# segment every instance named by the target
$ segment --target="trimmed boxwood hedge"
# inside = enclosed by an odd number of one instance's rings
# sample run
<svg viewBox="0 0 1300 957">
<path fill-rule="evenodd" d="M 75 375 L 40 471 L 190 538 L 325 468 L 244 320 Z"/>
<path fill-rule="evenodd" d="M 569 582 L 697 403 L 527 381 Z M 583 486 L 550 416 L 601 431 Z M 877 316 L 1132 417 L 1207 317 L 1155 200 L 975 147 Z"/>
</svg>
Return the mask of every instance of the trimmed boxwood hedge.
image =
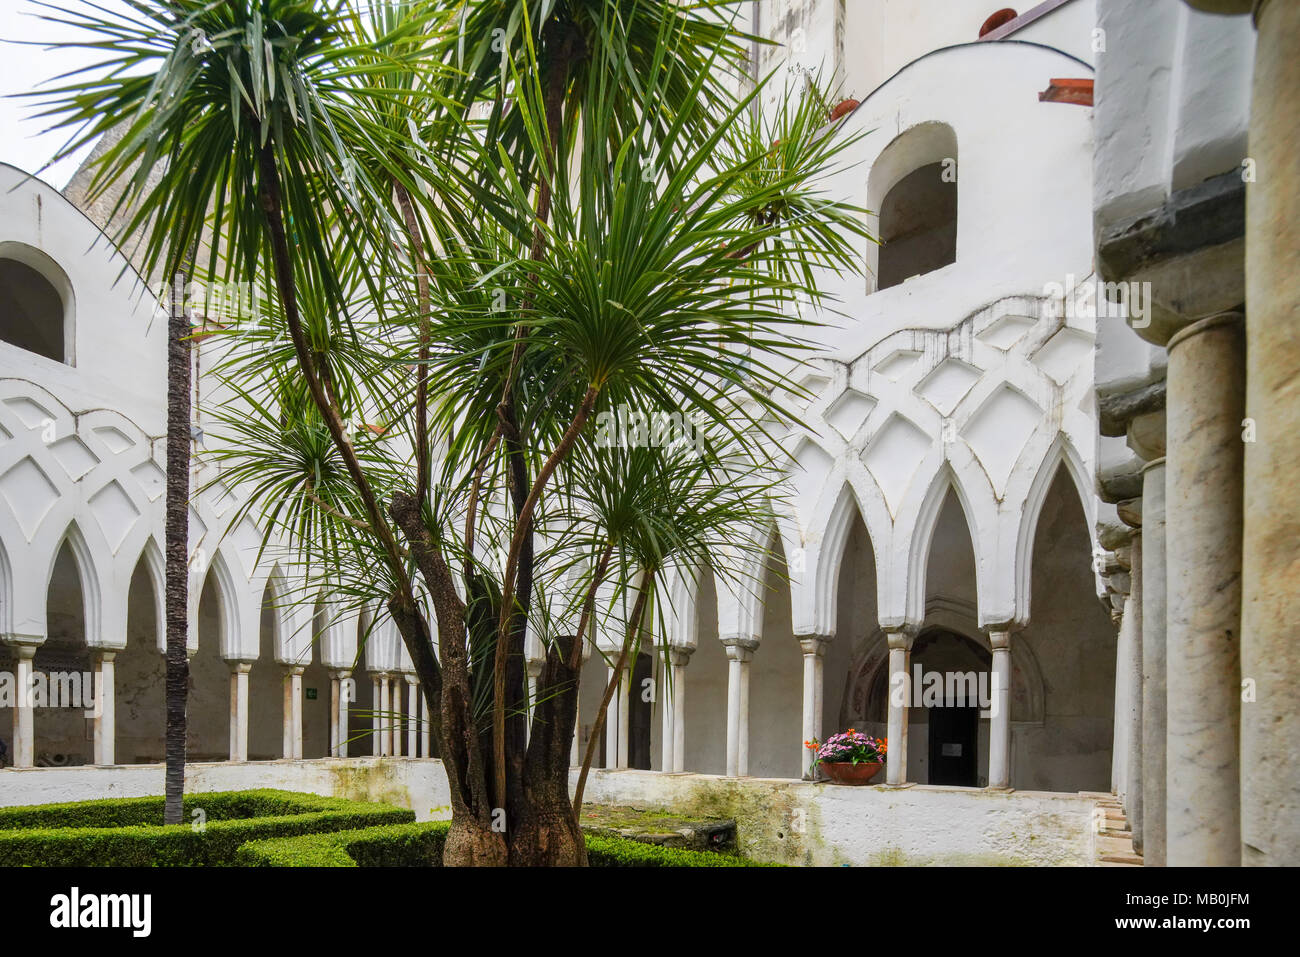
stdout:
<svg viewBox="0 0 1300 957">
<path fill-rule="evenodd" d="M 441 866 L 443 845 L 450 825 L 446 822 L 422 822 L 355 830 L 253 841 L 239 848 L 234 861 L 243 866 L 288 867 Z M 599 867 L 708 867 L 769 866 L 727 854 L 660 847 L 626 839 L 586 834 L 589 864 Z"/>
<path fill-rule="evenodd" d="M 164 798 L 152 797 L 0 808 L 0 866 L 114 866 L 231 865 L 240 846 L 250 841 L 412 822 L 415 816 L 410 810 L 311 794 L 266 789 L 249 791 L 190 794 L 184 797 L 185 824 L 161 826 Z M 192 826 L 191 815 L 196 808 L 205 812 L 205 826 L 199 830 Z"/>
</svg>

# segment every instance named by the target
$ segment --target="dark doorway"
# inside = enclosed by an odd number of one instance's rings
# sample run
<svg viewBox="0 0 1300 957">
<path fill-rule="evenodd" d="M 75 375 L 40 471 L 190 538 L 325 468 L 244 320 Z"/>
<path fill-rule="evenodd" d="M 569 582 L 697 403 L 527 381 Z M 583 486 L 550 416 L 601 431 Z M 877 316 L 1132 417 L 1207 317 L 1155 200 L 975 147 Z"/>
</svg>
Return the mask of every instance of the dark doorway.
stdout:
<svg viewBox="0 0 1300 957">
<path fill-rule="evenodd" d="M 977 786 L 977 736 L 980 712 L 978 707 L 945 707 L 928 708 L 929 736 L 929 783 L 933 785 Z"/>
</svg>

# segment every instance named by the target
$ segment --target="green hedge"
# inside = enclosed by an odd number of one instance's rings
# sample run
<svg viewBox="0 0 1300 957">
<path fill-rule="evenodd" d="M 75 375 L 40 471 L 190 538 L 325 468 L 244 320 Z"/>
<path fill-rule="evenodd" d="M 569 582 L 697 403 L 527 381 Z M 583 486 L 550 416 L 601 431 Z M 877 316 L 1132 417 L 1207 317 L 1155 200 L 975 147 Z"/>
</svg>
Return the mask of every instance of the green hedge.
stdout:
<svg viewBox="0 0 1300 957">
<path fill-rule="evenodd" d="M 239 848 L 234 863 L 244 866 L 288 867 L 441 866 L 443 845 L 450 825 L 446 822 L 425 822 L 377 827 L 367 829 L 253 841 Z M 626 839 L 586 834 L 589 864 L 598 867 L 708 867 L 769 866 L 727 854 L 666 848 Z"/>
<path fill-rule="evenodd" d="M 238 848 L 249 841 L 413 822 L 414 814 L 410 810 L 316 795 L 267 789 L 185 795 L 185 824 L 160 825 L 164 800 L 160 797 L 104 800 L 0 809 L 0 866 L 114 866 L 233 865 Z M 192 811 L 202 809 L 206 820 L 202 829 L 192 826 Z"/>
</svg>

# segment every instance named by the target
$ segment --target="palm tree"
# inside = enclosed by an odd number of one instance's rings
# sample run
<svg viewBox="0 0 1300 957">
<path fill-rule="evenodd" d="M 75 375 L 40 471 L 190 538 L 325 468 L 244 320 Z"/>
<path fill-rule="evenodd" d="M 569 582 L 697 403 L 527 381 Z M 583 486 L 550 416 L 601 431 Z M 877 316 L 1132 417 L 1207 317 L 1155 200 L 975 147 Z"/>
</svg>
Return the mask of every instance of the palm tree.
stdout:
<svg viewBox="0 0 1300 957">
<path fill-rule="evenodd" d="M 815 92 L 778 120 L 778 146 L 747 119 L 756 93 L 734 94 L 725 76 L 741 67 L 739 36 L 715 14 L 727 4 L 624 0 L 372 4 L 367 19 L 341 3 L 300 0 L 133 0 L 144 22 L 115 21 L 91 10 L 70 15 L 113 50 L 113 71 L 54 91 L 51 112 L 85 128 L 71 148 L 123 121 L 128 133 L 102 157 L 101 182 L 132 176 L 121 201 L 152 260 L 176 272 L 179 251 L 209 232 L 208 274 L 263 279 L 274 303 L 268 327 L 239 331 L 221 371 L 245 403 L 225 416 L 228 479 L 247 483 L 268 534 L 285 532 L 306 568 L 327 570 L 330 586 L 361 604 L 383 603 L 400 630 L 434 714 L 454 812 L 446 863 L 582 863 L 586 854 L 566 784 L 585 624 L 565 638 L 549 637 L 531 739 L 525 748 L 524 635 L 539 615 L 534 593 L 561 594 L 571 568 L 588 568 L 567 600 L 589 622 L 602 584 L 623 592 L 642 581 L 628 641 L 639 641 L 670 554 L 703 565 L 720 527 L 752 519 L 763 481 L 741 502 L 720 492 L 747 487 L 735 479 L 737 455 L 770 469 L 761 421 L 784 416 L 775 393 L 793 388 L 782 370 L 798 358 L 796 302 L 817 301 L 816 269 L 857 269 L 860 210 L 822 198 L 816 185 L 842 147 Z M 688 467 L 663 452 L 593 465 L 591 420 L 620 405 L 691 412 L 708 424 L 702 463 Z M 642 498 L 619 509 L 607 508 L 609 486 L 635 484 Z"/>
</svg>

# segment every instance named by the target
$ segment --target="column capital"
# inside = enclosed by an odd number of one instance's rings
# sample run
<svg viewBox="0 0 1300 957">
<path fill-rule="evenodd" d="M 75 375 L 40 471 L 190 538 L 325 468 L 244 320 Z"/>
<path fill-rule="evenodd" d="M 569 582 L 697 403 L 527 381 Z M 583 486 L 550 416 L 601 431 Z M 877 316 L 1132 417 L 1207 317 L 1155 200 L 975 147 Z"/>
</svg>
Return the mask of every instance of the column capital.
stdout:
<svg viewBox="0 0 1300 957">
<path fill-rule="evenodd" d="M 545 665 L 545 659 L 530 659 L 526 659 L 526 673 L 531 677 L 535 678 L 540 677 L 542 671 Z M 414 676 L 411 676 L 407 681 L 414 681 Z"/>
<path fill-rule="evenodd" d="M 40 644 L 25 643 L 13 643 L 10 646 L 17 658 L 25 660 L 32 660 Z"/>
<path fill-rule="evenodd" d="M 694 648 L 683 647 L 679 646 L 672 646 L 664 650 L 664 657 L 667 663 L 674 666 L 686 666 L 695 650 Z"/>
<path fill-rule="evenodd" d="M 253 662 L 241 660 L 227 661 L 227 663 L 234 674 L 248 674 L 251 670 Z"/>
<path fill-rule="evenodd" d="M 96 660 L 100 662 L 109 663 L 113 662 L 117 653 L 123 649 L 96 649 L 92 648 L 91 652 Z"/>
<path fill-rule="evenodd" d="M 1174 333 L 1170 338 L 1166 346 L 1167 352 L 1172 353 L 1176 346 L 1201 333 L 1217 328 L 1227 326 L 1234 326 L 1244 334 L 1245 312 L 1238 310 L 1232 310 L 1214 314 L 1194 320 Z"/>
<path fill-rule="evenodd" d="M 752 660 L 754 652 L 757 646 L 756 642 L 752 643 L 744 642 L 738 640 L 733 642 L 724 641 L 725 650 L 729 660 L 747 663 Z"/>
<path fill-rule="evenodd" d="M 919 629 L 916 625 L 907 625 L 884 628 L 888 645 L 891 650 L 899 650 L 910 651 Z"/>
<path fill-rule="evenodd" d="M 351 669 L 343 668 L 329 670 L 330 678 L 338 680 L 344 680 L 351 677 L 352 673 Z"/>
<path fill-rule="evenodd" d="M 805 656 L 811 655 L 820 657 L 824 656 L 828 644 L 832 640 L 832 636 L 822 635 L 797 635 L 796 637 Z"/>
<path fill-rule="evenodd" d="M 760 644 L 758 637 L 747 635 L 732 635 L 721 639 L 721 643 L 726 647 L 728 656 L 734 660 L 742 660 L 747 661 Z"/>
<path fill-rule="evenodd" d="M 1001 629 L 988 629 L 987 633 L 991 646 L 994 651 L 1008 651 L 1011 646 L 1011 642 L 1012 634 L 1010 630 L 1005 628 Z"/>
<path fill-rule="evenodd" d="M 300 676 L 304 674 L 306 669 L 304 665 L 295 664 L 293 665 L 284 665 L 287 676 Z"/>
</svg>

